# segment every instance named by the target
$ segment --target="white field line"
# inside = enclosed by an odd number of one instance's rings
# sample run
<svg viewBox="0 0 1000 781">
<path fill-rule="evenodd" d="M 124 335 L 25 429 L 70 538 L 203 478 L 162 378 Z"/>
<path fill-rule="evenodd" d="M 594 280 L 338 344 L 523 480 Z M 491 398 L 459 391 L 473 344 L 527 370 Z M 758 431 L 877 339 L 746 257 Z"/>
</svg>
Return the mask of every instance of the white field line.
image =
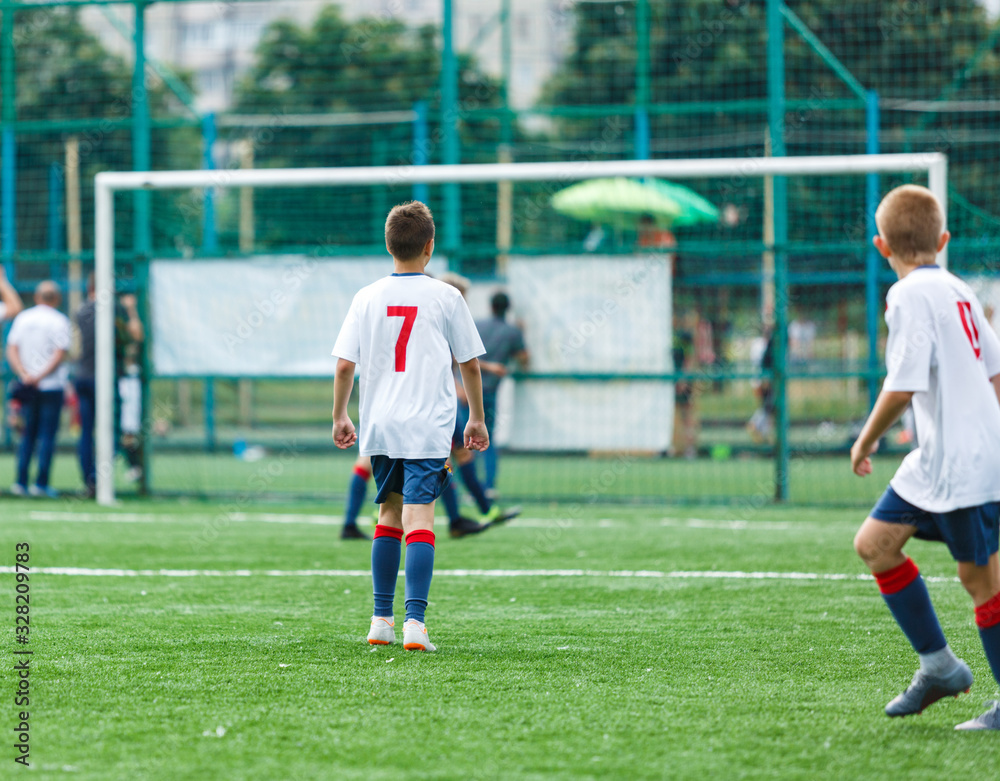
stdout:
<svg viewBox="0 0 1000 781">
<path fill-rule="evenodd" d="M 29 520 L 45 522 L 94 523 L 160 523 L 179 522 L 200 523 L 222 519 L 231 522 L 332 526 L 341 526 L 342 516 L 333 515 L 227 512 L 222 510 L 214 514 L 173 514 L 165 513 L 32 511 L 28 513 Z M 815 525 L 807 522 L 780 521 L 712 520 L 694 518 L 682 519 L 662 518 L 649 520 L 662 527 L 698 529 L 745 531 L 786 531 L 799 527 L 810 528 Z M 628 521 L 607 518 L 592 520 L 561 518 L 518 518 L 511 520 L 508 524 L 524 528 L 620 528 L 645 523 L 643 519 Z"/>
<path fill-rule="evenodd" d="M 577 577 L 640 579 L 817 581 L 872 581 L 872 575 L 833 573 L 713 571 L 680 571 L 549 569 L 524 570 L 488 569 L 453 569 L 449 570 L 435 570 L 434 577 L 473 577 L 496 578 L 547 577 L 579 578 Z M 227 570 L 161 569 L 157 570 L 103 569 L 64 567 L 33 567 L 30 574 L 106 577 L 157 577 L 180 578 L 213 577 L 316 577 L 324 578 L 371 577 L 371 570 Z M 925 577 L 929 582 L 959 582 L 956 577 Z M 15 567 L 0 567 L 0 574 L 14 574 Z"/>
<path fill-rule="evenodd" d="M 228 512 L 221 510 L 213 514 L 187 514 L 116 512 L 79 512 L 33 511 L 28 513 L 29 520 L 38 521 L 93 523 L 159 523 L 183 521 L 197 522 L 201 523 L 209 520 L 226 519 L 232 522 L 248 522 L 313 525 L 341 525 L 342 516 L 332 515 L 257 513 Z"/>
</svg>

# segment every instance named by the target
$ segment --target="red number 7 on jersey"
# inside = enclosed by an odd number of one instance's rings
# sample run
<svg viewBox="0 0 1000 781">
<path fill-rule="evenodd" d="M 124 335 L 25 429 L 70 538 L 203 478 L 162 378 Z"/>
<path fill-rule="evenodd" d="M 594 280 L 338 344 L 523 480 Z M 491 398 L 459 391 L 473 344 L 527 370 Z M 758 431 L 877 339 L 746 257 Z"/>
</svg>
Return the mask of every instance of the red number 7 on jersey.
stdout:
<svg viewBox="0 0 1000 781">
<path fill-rule="evenodd" d="M 965 332 L 971 344 L 976 358 L 979 359 L 981 355 L 981 350 L 978 330 L 972 312 L 971 303 L 966 301 L 957 302 L 960 315 Z"/>
<path fill-rule="evenodd" d="M 403 317 L 404 319 L 395 347 L 395 372 L 404 372 L 406 367 L 406 352 L 413 325 L 417 316 L 418 306 L 387 306 L 387 313 L 388 317 Z"/>
</svg>

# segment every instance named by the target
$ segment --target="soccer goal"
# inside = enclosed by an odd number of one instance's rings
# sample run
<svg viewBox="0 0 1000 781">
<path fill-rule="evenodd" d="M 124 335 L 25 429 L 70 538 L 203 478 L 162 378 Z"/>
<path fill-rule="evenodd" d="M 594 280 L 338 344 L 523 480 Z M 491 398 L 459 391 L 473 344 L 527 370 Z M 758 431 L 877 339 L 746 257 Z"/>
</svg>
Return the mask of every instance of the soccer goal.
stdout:
<svg viewBox="0 0 1000 781">
<path fill-rule="evenodd" d="M 379 231 L 389 206 L 416 196 L 429 200 L 439 222 L 435 271 L 455 270 L 473 278 L 469 305 L 485 315 L 491 293 L 501 284 L 510 293 L 532 357 L 531 366 L 502 401 L 497 438 L 514 452 L 542 454 L 628 454 L 591 481 L 595 493 L 623 491 L 641 478 L 653 493 L 666 488 L 657 473 L 635 468 L 635 459 L 677 454 L 676 434 L 689 426 L 690 398 L 682 383 L 700 383 L 699 437 L 688 453 L 701 470 L 692 479 L 689 465 L 671 468 L 686 489 L 699 480 L 717 489 L 735 475 L 733 494 L 786 497 L 794 453 L 819 452 L 833 441 L 818 434 L 866 406 L 863 392 L 843 414 L 832 402 L 797 428 L 789 423 L 789 382 L 814 382 L 803 393 L 803 409 L 815 410 L 818 395 L 837 396 L 873 384 L 877 375 L 877 296 L 886 270 L 869 258 L 874 206 L 887 187 L 906 180 L 925 184 L 947 205 L 947 158 L 940 153 L 771 158 L 592 161 L 295 169 L 106 172 L 96 175 L 95 210 L 98 503 L 115 502 L 115 329 L 116 249 L 125 245 L 116 232 L 116 194 L 146 192 L 183 216 L 177 224 L 231 219 L 233 248 L 222 252 L 204 243 L 193 252 L 151 251 L 149 278 L 152 377 L 165 382 L 280 381 L 272 403 L 292 412 L 301 403 L 295 391 L 280 399 L 293 380 L 322 382 L 327 416 L 332 402 L 330 348 L 354 291 L 389 269 Z M 554 209 L 552 195 L 579 181 L 618 177 L 684 182 L 717 208 L 718 216 L 687 227 L 669 214 L 631 215 L 630 220 L 576 219 Z M 848 299 L 839 316 L 859 335 L 828 340 L 831 354 L 794 368 L 779 337 L 772 366 L 753 364 L 749 333 L 765 328 L 784 336 L 805 288 Z M 742 426 L 762 380 L 774 386 L 774 431 L 747 441 Z M 255 452 L 252 436 L 234 426 L 229 439 L 214 444 L 230 458 Z M 217 480 L 196 458 L 181 457 L 190 470 L 189 482 Z M 275 473 L 297 458 L 299 444 L 283 457 L 280 444 L 269 444 Z M 301 424 L 328 438 L 329 419 L 302 419 Z M 541 470 L 534 464 L 523 481 L 528 499 Z M 700 363 L 689 367 L 681 333 Z M 244 473 L 233 490 L 257 485 Z M 837 268 L 820 267 L 820 259 L 836 256 Z M 567 493 L 579 495 L 591 490 L 574 484 Z M 732 454 L 741 447 L 747 458 L 737 463 Z M 757 458 L 771 473 L 754 471 Z"/>
</svg>

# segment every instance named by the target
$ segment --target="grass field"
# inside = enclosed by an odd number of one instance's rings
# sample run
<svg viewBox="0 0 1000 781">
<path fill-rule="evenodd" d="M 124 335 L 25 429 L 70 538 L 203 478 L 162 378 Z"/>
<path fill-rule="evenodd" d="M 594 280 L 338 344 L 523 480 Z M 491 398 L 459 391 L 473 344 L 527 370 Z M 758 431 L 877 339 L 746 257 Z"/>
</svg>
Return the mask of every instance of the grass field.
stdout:
<svg viewBox="0 0 1000 781">
<path fill-rule="evenodd" d="M 427 622 L 437 654 L 410 654 L 398 645 L 373 649 L 363 641 L 371 611 L 368 544 L 338 539 L 339 504 L 248 505 L 232 520 L 218 503 L 131 500 L 108 512 L 76 501 L 3 500 L 0 506 L 0 578 L 7 623 L 2 724 L 12 736 L 20 708 L 14 707 L 14 546 L 30 543 L 30 699 L 31 777 L 95 779 L 679 779 L 950 778 L 978 774 L 995 750 L 995 735 L 954 733 L 953 725 L 977 714 L 996 689 L 980 649 L 970 606 L 943 547 L 912 542 L 954 649 L 968 660 L 977 678 L 971 695 L 940 703 L 917 718 L 888 720 L 882 706 L 908 683 L 916 662 L 850 547 L 864 510 L 739 505 L 643 506 L 591 502 L 530 504 L 521 519 L 478 537 L 453 540 L 440 533 Z M 6 739 L 3 778 L 15 778 L 13 739 Z M 396 617 L 403 614 L 400 578 Z"/>
</svg>

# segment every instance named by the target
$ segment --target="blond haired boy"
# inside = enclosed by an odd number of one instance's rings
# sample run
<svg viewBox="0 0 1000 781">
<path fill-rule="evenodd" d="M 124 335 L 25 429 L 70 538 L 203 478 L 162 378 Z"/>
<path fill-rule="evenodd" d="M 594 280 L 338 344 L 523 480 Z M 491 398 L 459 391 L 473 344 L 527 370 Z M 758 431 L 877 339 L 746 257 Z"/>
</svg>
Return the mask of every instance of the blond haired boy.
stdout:
<svg viewBox="0 0 1000 781">
<path fill-rule="evenodd" d="M 444 462 L 450 453 L 457 403 L 451 356 L 458 362 L 469 402 L 470 417 L 464 431 L 465 447 L 483 451 L 490 443 L 484 417 L 479 357 L 485 352 L 468 307 L 458 290 L 423 273 L 434 250 L 435 225 L 429 208 L 416 200 L 393 207 L 384 226 L 387 249 L 393 258 L 394 273 L 357 292 L 332 352 L 338 359 L 334 385 L 333 438 L 338 448 L 346 449 L 359 440 L 347 412 L 356 365 L 360 365 L 360 455 L 369 456 L 378 491 L 379 517 L 372 543 L 374 610 L 367 640 L 375 646 L 395 642 L 393 602 L 404 534 L 406 541 L 404 650 L 434 651 L 423 622 L 434 565 L 434 504 L 451 477 Z"/>
<path fill-rule="evenodd" d="M 918 713 L 941 698 L 969 691 L 974 678 L 969 668 L 949 648 L 916 565 L 901 551 L 910 537 L 944 542 L 957 562 L 959 579 L 974 601 L 976 621 L 991 672 L 1000 683 L 1000 564 L 997 559 L 1000 519 L 1000 342 L 986 319 L 981 306 L 969 286 L 936 264 L 936 256 L 949 241 L 940 204 L 928 189 L 908 184 L 888 192 L 876 212 L 878 233 L 873 242 L 900 279 L 888 291 L 885 318 L 890 332 L 886 348 L 887 377 L 874 407 L 850 453 L 853 471 L 860 476 L 869 475 L 878 440 L 912 403 L 919 447 L 908 454 L 854 539 L 855 549 L 870 569 L 893 616 L 919 656 L 921 665 L 908 688 L 885 707 L 891 718 Z M 1000 702 L 994 702 L 983 715 L 955 727 L 960 730 L 1000 730 Z"/>
</svg>

